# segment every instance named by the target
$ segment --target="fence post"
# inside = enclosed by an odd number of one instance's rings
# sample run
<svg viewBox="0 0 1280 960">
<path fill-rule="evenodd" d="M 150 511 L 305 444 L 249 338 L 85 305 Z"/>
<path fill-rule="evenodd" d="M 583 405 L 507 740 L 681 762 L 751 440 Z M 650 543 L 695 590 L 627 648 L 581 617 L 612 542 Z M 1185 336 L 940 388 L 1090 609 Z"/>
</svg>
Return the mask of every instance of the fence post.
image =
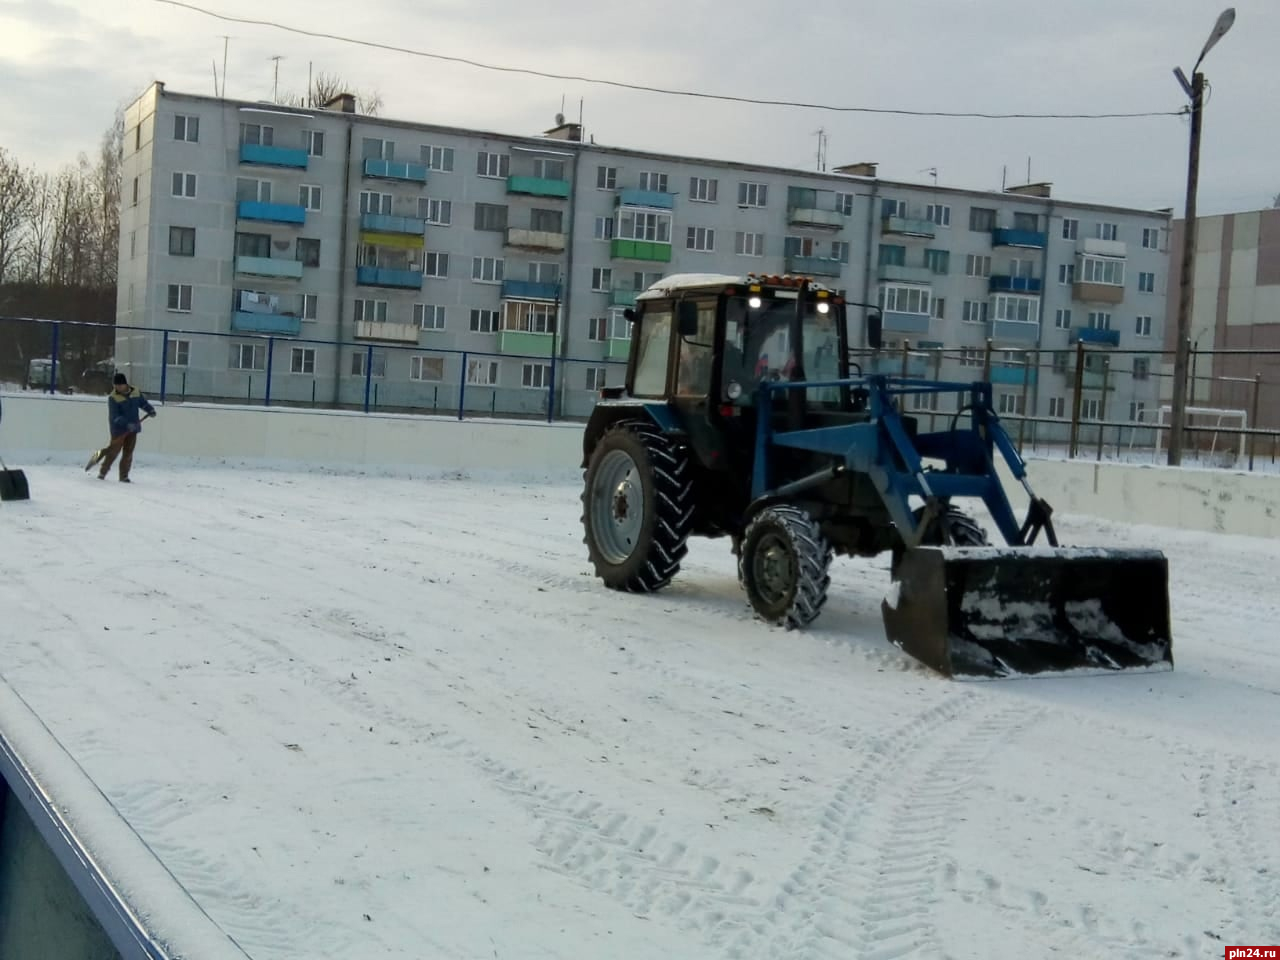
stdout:
<svg viewBox="0 0 1280 960">
<path fill-rule="evenodd" d="M 1098 434 L 1096 460 L 1100 461 L 1102 456 L 1104 440 L 1108 385 L 1109 381 L 1110 357 L 1103 357 L 1102 388 L 1101 398 L 1099 406 L 1099 430 Z"/>
<path fill-rule="evenodd" d="M 1073 401 L 1071 421 L 1069 436 L 1069 458 L 1074 459 L 1078 450 L 1078 436 L 1082 397 L 1085 351 L 1083 341 L 1077 341 L 1075 374 L 1073 380 Z"/>
<path fill-rule="evenodd" d="M 934 355 L 934 363 L 933 378 L 935 382 L 941 382 L 941 369 L 943 357 L 943 348 L 938 348 Z M 934 432 L 936 428 L 936 410 L 939 394 L 935 393 L 930 395 L 929 403 L 930 411 L 930 432 Z"/>
<path fill-rule="evenodd" d="M 271 392 L 273 365 L 274 345 L 275 341 L 274 337 L 268 337 L 268 344 L 267 364 L 266 377 L 266 382 L 264 394 L 264 406 L 270 406 L 271 400 Z"/>
<path fill-rule="evenodd" d="M 50 395 L 56 393 L 57 385 L 58 363 L 59 348 L 61 323 L 55 321 L 52 326 L 51 347 L 51 360 L 49 390 Z"/>
<path fill-rule="evenodd" d="M 1028 397 L 1031 368 L 1030 359 L 1031 355 L 1030 351 L 1024 351 L 1023 359 L 1024 371 L 1021 399 L 1021 418 L 1019 424 L 1017 447 L 1018 455 L 1022 456 L 1025 431 L 1028 413 L 1027 401 Z"/>
<path fill-rule="evenodd" d="M 984 357 L 984 366 L 983 381 L 990 382 L 991 358 L 993 346 L 993 341 L 991 337 L 986 338 Z"/>
<path fill-rule="evenodd" d="M 162 405 L 165 401 L 167 385 L 168 350 L 169 340 L 169 332 L 166 328 L 163 332 L 162 341 L 161 377 L 160 386 L 160 394 L 159 398 Z"/>
<path fill-rule="evenodd" d="M 372 382 L 372 373 L 373 345 L 369 343 L 366 353 L 366 368 L 364 397 L 363 412 L 367 414 L 370 408 L 370 397 Z"/>
<path fill-rule="evenodd" d="M 910 344 L 909 339 L 904 338 L 902 345 L 901 372 L 900 376 L 904 379 L 908 378 L 909 362 L 909 354 Z"/>
<path fill-rule="evenodd" d="M 458 407 L 458 421 L 464 420 L 465 398 L 465 390 L 467 375 L 468 359 L 468 355 L 465 350 L 462 354 L 462 363 L 460 375 Z"/>
<path fill-rule="evenodd" d="M 1261 373 L 1255 374 L 1251 418 L 1251 430 L 1258 431 L 1258 416 L 1261 381 Z M 1254 467 L 1256 442 L 1257 436 L 1256 431 L 1249 434 L 1249 470 L 1253 471 Z"/>
<path fill-rule="evenodd" d="M 547 420 L 548 424 L 554 422 L 555 394 L 555 385 L 557 368 L 554 347 L 551 357 L 549 382 L 548 385 L 548 399 Z"/>
</svg>

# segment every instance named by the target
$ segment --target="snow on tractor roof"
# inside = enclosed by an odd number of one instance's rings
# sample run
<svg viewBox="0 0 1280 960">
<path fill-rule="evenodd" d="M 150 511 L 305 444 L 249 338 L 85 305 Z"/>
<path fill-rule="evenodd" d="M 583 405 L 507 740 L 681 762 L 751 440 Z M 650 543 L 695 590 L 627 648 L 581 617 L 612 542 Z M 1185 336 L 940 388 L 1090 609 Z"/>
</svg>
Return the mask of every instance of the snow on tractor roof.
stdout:
<svg viewBox="0 0 1280 960">
<path fill-rule="evenodd" d="M 701 289 L 709 287 L 722 287 L 728 285 L 744 285 L 750 283 L 768 284 L 777 282 L 779 276 L 749 275 L 736 275 L 705 273 L 681 273 L 661 278 L 653 283 L 648 289 L 638 295 L 637 300 L 655 299 L 692 289 Z M 816 289 L 830 289 L 809 279 L 810 285 Z M 795 280 L 801 278 L 789 278 Z"/>
</svg>

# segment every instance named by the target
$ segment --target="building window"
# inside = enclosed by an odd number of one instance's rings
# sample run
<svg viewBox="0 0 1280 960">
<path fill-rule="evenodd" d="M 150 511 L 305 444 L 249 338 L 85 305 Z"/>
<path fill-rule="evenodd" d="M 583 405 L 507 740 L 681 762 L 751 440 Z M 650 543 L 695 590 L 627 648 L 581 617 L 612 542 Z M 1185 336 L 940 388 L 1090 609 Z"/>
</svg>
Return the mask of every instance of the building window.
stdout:
<svg viewBox="0 0 1280 960">
<path fill-rule="evenodd" d="M 551 334 L 556 333 L 556 305 L 548 303 L 512 300 L 503 302 L 501 330 L 528 333 Z"/>
<path fill-rule="evenodd" d="M 979 301 L 967 300 L 963 302 L 962 315 L 962 321 L 966 323 L 972 323 L 979 324 L 987 322 L 989 305 L 987 301 Z"/>
<path fill-rule="evenodd" d="M 717 201 L 718 185 L 718 180 L 698 177 L 691 177 L 690 184 L 690 197 L 692 201 L 713 203 Z"/>
<path fill-rule="evenodd" d="M 1117 241 L 1119 238 L 1119 232 L 1118 223 L 1100 222 L 1095 225 L 1095 238 L 1108 241 Z"/>
<path fill-rule="evenodd" d="M 444 330 L 446 326 L 446 308 L 441 305 L 415 303 L 413 312 L 414 324 L 423 330 Z"/>
<path fill-rule="evenodd" d="M 303 139 L 304 147 L 309 157 L 322 157 L 324 154 L 324 132 L 317 130 L 303 130 Z"/>
<path fill-rule="evenodd" d="M 644 191 L 648 191 L 664 193 L 668 192 L 668 174 L 648 171 L 642 171 L 639 176 L 639 188 Z"/>
<path fill-rule="evenodd" d="M 290 373 L 295 374 L 306 374 L 313 375 L 315 371 L 316 349 L 307 347 L 292 347 L 291 352 Z"/>
<path fill-rule="evenodd" d="M 591 317 L 588 322 L 588 340 L 598 342 L 602 342 L 609 339 L 610 318 L 606 317 Z"/>
<path fill-rule="evenodd" d="M 174 116 L 174 140 L 188 142 L 199 142 L 199 120 L 197 116 L 179 114 Z"/>
<path fill-rule="evenodd" d="M 260 343 L 231 343 L 230 348 L 230 355 L 229 366 L 231 370 L 262 371 L 266 369 L 266 344 Z"/>
<path fill-rule="evenodd" d="M 833 262 L 848 263 L 849 259 L 850 246 L 848 242 L 844 241 L 832 241 L 830 258 Z"/>
<path fill-rule="evenodd" d="M 299 205 L 303 206 L 305 210 L 315 212 L 321 211 L 321 206 L 322 188 L 318 185 L 308 185 L 304 184 L 299 187 Z"/>
<path fill-rule="evenodd" d="M 991 271 L 991 257 L 987 255 L 981 255 L 969 254 L 966 258 L 966 275 L 970 277 L 985 278 L 989 278 Z"/>
<path fill-rule="evenodd" d="M 190 312 L 192 308 L 192 284 L 168 284 L 167 310 L 175 312 Z"/>
<path fill-rule="evenodd" d="M 1150 375 L 1150 358 L 1142 356 L 1134 357 L 1133 364 L 1133 380 L 1147 380 Z"/>
<path fill-rule="evenodd" d="M 169 230 L 169 251 L 170 255 L 190 257 L 195 257 L 195 228 L 171 226 Z"/>
<path fill-rule="evenodd" d="M 926 208 L 926 219 L 938 226 L 945 227 L 949 227 L 951 223 L 951 206 L 942 204 L 928 204 Z"/>
<path fill-rule="evenodd" d="M 566 180 L 566 165 L 564 160 L 550 157 L 538 157 L 533 160 L 533 173 L 536 178 L 561 181 Z"/>
<path fill-rule="evenodd" d="M 1060 329 L 1071 329 L 1072 311 L 1068 308 L 1058 308 L 1055 313 L 1055 328 Z"/>
<path fill-rule="evenodd" d="M 1052 355 L 1052 369 L 1058 373 L 1065 373 L 1068 368 L 1068 360 L 1070 355 L 1065 351 L 1055 351 Z"/>
<path fill-rule="evenodd" d="M 364 137 L 362 141 L 361 150 L 362 159 L 373 159 L 390 160 L 394 159 L 394 142 L 380 138 Z"/>
<path fill-rule="evenodd" d="M 1143 422 L 1145 419 L 1145 413 L 1146 403 L 1139 401 L 1132 401 L 1129 405 L 1129 420 L 1132 422 Z"/>
<path fill-rule="evenodd" d="M 715 233 L 713 229 L 698 227 L 689 227 L 687 231 L 686 249 L 702 252 L 713 252 L 715 245 Z"/>
<path fill-rule="evenodd" d="M 424 259 L 424 276 L 436 278 L 447 278 L 449 267 L 449 254 L 438 252 L 426 252 Z"/>
<path fill-rule="evenodd" d="M 320 267 L 321 240 L 316 238 L 305 238 L 299 237 L 296 241 L 296 259 L 302 262 L 305 267 Z"/>
<path fill-rule="evenodd" d="M 419 216 L 426 222 L 434 225 L 445 226 L 451 225 L 451 201 L 426 198 L 419 198 L 418 204 Z"/>
<path fill-rule="evenodd" d="M 1154 272 L 1139 272 L 1138 277 L 1138 282 L 1139 292 L 1148 293 L 1153 293 L 1155 289 L 1155 276 Z"/>
<path fill-rule="evenodd" d="M 606 241 L 613 238 L 614 226 L 614 221 L 612 217 L 596 217 L 594 224 L 594 239 L 602 241 Z"/>
<path fill-rule="evenodd" d="M 1065 398 L 1060 396 L 1055 397 L 1050 397 L 1048 403 L 1048 416 L 1052 417 L 1061 418 L 1065 417 Z"/>
<path fill-rule="evenodd" d="M 755 232 L 736 232 L 735 237 L 735 253 L 741 256 L 760 257 L 764 256 L 764 234 Z"/>
<path fill-rule="evenodd" d="M 999 294 L 993 298 L 994 318 L 998 321 L 1038 324 L 1039 297 L 1033 297 Z"/>
<path fill-rule="evenodd" d="M 1124 282 L 1125 263 L 1122 259 L 1085 256 L 1081 258 L 1081 268 L 1080 275 L 1083 282 L 1087 283 L 1123 286 Z"/>
<path fill-rule="evenodd" d="M 946 275 L 949 271 L 949 251 L 932 249 L 927 249 L 924 254 L 926 268 L 936 275 Z"/>
<path fill-rule="evenodd" d="M 490 309 L 471 309 L 470 314 L 470 320 L 469 327 L 471 332 L 484 333 L 494 333 L 498 328 L 498 311 Z"/>
<path fill-rule="evenodd" d="M 1059 285 L 1072 285 L 1075 280 L 1075 264 L 1059 264 Z"/>
<path fill-rule="evenodd" d="M 132 181 L 132 205 L 136 207 L 139 201 L 140 189 L 140 177 L 135 176 Z"/>
<path fill-rule="evenodd" d="M 528 279 L 532 282 L 542 284 L 560 284 L 560 263 L 533 261 L 528 264 Z"/>
<path fill-rule="evenodd" d="M 472 279 L 476 282 L 487 283 L 501 283 L 504 278 L 504 262 L 503 258 L 481 257 L 473 257 Z"/>
<path fill-rule="evenodd" d="M 1081 420 L 1096 420 L 1100 419 L 1100 402 L 1098 398 L 1084 398 L 1081 403 Z"/>
<path fill-rule="evenodd" d="M 372 191 L 361 191 L 359 197 L 361 214 L 390 215 L 392 208 L 392 195 L 388 193 L 383 193 Z"/>
<path fill-rule="evenodd" d="M 881 202 L 881 214 L 882 218 L 888 218 L 892 217 L 905 218 L 907 213 L 907 205 L 904 200 L 892 198 L 884 198 Z"/>
<path fill-rule="evenodd" d="M 934 297 L 933 304 L 933 318 L 940 320 L 945 320 L 945 298 Z"/>
<path fill-rule="evenodd" d="M 192 343 L 188 340 L 171 338 L 168 342 L 166 361 L 167 365 L 173 366 L 186 367 L 190 365 L 190 348 Z"/>
<path fill-rule="evenodd" d="M 355 299 L 354 304 L 354 318 L 356 322 L 386 322 L 388 314 L 388 301 L 383 300 Z"/>
<path fill-rule="evenodd" d="M 617 181 L 617 167 L 597 166 L 597 189 L 606 190 L 612 190 L 616 189 Z"/>
<path fill-rule="evenodd" d="M 369 361 L 370 353 L 366 350 L 356 350 L 351 355 L 350 376 L 357 377 L 386 378 L 387 358 L 385 353 L 373 351 L 371 365 Z"/>
<path fill-rule="evenodd" d="M 854 209 L 855 195 L 850 193 L 836 192 L 834 198 L 834 210 L 839 213 L 846 216 L 852 216 Z"/>
<path fill-rule="evenodd" d="M 960 352 L 960 365 L 967 367 L 980 367 L 984 365 L 985 360 L 984 355 L 984 351 L 978 348 L 962 348 Z"/>
<path fill-rule="evenodd" d="M 444 380 L 444 357 L 410 356 L 410 379 L 415 381 L 440 382 Z"/>
<path fill-rule="evenodd" d="M 1003 392 L 998 395 L 998 413 L 1004 415 L 1012 414 L 1015 415 L 1022 415 L 1025 409 L 1024 398 L 1021 394 Z"/>
<path fill-rule="evenodd" d="M 274 142 L 274 131 L 272 126 L 252 123 L 240 123 L 239 128 L 240 145 L 255 145 L 272 146 Z"/>
<path fill-rule="evenodd" d="M 588 391 L 597 391 L 603 389 L 606 385 L 607 371 L 605 367 L 588 367 L 585 372 L 585 389 Z"/>
<path fill-rule="evenodd" d="M 489 178 L 505 178 L 509 175 L 510 155 L 502 154 L 485 151 L 480 151 L 477 155 L 476 171 L 478 176 Z"/>
<path fill-rule="evenodd" d="M 746 207 L 765 207 L 767 203 L 767 197 L 768 189 L 766 184 L 754 182 L 739 182 L 738 187 L 738 205 Z"/>
<path fill-rule="evenodd" d="M 970 210 L 969 227 L 970 231 L 988 233 L 992 232 L 996 225 L 997 211 L 993 209 L 974 207 Z"/>
<path fill-rule="evenodd" d="M 612 268 L 601 268 L 597 267 L 592 269 L 592 276 L 591 289 L 596 292 L 609 292 L 612 288 Z"/>
<path fill-rule="evenodd" d="M 545 389 L 550 385 L 551 368 L 550 364 L 532 363 L 523 363 L 522 368 L 522 387 L 532 389 Z"/>
<path fill-rule="evenodd" d="M 422 145 L 420 155 L 421 162 L 433 171 L 444 172 L 452 172 L 454 168 L 454 149 L 449 147 Z"/>
<path fill-rule="evenodd" d="M 1062 238 L 1066 240 L 1074 241 L 1078 238 L 1079 220 L 1071 218 L 1064 218 L 1063 223 Z"/>
<path fill-rule="evenodd" d="M 318 294 L 301 294 L 301 319 L 305 321 L 314 321 L 318 319 Z"/>
<path fill-rule="evenodd" d="M 535 208 L 530 211 L 530 227 L 531 231 L 555 234 L 563 234 L 563 212 L 559 210 L 540 209 Z"/>
<path fill-rule="evenodd" d="M 1040 224 L 1039 219 L 1039 215 L 1033 213 L 1021 212 L 1015 211 L 1012 216 L 1012 221 L 1013 229 L 1019 231 L 1038 232 Z"/>
<path fill-rule="evenodd" d="M 478 231 L 505 232 L 507 225 L 507 207 L 503 205 L 498 205 L 482 203 L 475 203 L 474 229 Z"/>
<path fill-rule="evenodd" d="M 617 223 L 617 237 L 621 239 L 647 241 L 671 244 L 671 231 L 672 219 L 671 214 L 624 209 Z"/>
<path fill-rule="evenodd" d="M 260 180 L 249 178 L 236 178 L 236 199 L 240 202 L 249 202 L 270 203 L 272 199 L 272 185 L 270 181 Z"/>
<path fill-rule="evenodd" d="M 1136 317 L 1135 332 L 1137 337 L 1150 337 L 1152 329 L 1152 317 L 1145 315 Z"/>
<path fill-rule="evenodd" d="M 924 315 L 931 316 L 931 291 L 926 287 L 913 285 L 881 287 L 880 304 L 883 311 Z"/>
<path fill-rule="evenodd" d="M 1143 228 L 1142 233 L 1142 248 L 1147 249 L 1159 250 L 1160 234 L 1161 232 L 1159 228 Z"/>
<path fill-rule="evenodd" d="M 1100 312 L 1089 312 L 1087 322 L 1089 328 L 1100 330 L 1111 330 L 1112 314 L 1108 312 Z"/>
<path fill-rule="evenodd" d="M 267 234 L 254 234 L 237 232 L 235 237 L 236 249 L 236 255 L 242 257 L 252 257 L 269 258 L 271 254 L 271 236 Z"/>
<path fill-rule="evenodd" d="M 468 385 L 488 386 L 497 384 L 499 375 L 499 362 L 495 360 L 488 360 L 476 358 L 469 358 L 467 363 L 466 380 Z"/>
<path fill-rule="evenodd" d="M 879 246 L 878 259 L 879 266 L 904 266 L 906 257 L 906 247 L 899 245 L 893 245 L 883 244 Z"/>
<path fill-rule="evenodd" d="M 196 175 L 192 173 L 183 173 L 175 172 L 172 176 L 172 195 L 176 197 L 192 198 L 196 197 Z"/>
</svg>

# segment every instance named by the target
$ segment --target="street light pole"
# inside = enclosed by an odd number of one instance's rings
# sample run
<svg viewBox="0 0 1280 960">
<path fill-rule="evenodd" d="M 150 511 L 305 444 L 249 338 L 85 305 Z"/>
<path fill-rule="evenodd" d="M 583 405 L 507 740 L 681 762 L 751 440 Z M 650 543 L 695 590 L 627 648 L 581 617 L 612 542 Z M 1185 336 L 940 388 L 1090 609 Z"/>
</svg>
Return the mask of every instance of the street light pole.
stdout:
<svg viewBox="0 0 1280 960">
<path fill-rule="evenodd" d="M 1181 271 L 1180 275 L 1171 423 L 1167 463 L 1173 467 L 1181 464 L 1186 414 L 1190 341 L 1189 336 L 1193 298 L 1193 276 L 1196 241 L 1196 202 L 1205 76 L 1198 68 L 1208 52 L 1233 25 L 1235 17 L 1235 8 L 1227 8 L 1219 17 L 1194 66 L 1192 79 L 1189 84 L 1180 67 L 1173 72 L 1190 99 L 1190 134 Z"/>
</svg>

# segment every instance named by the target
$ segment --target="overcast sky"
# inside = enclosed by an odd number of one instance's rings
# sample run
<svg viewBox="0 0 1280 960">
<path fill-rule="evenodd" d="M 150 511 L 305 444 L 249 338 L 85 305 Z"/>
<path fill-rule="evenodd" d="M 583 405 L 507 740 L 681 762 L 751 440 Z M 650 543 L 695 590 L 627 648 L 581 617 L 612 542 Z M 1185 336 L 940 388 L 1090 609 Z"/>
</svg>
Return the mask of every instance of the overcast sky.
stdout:
<svg viewBox="0 0 1280 960">
<path fill-rule="evenodd" d="M 303 91 L 309 64 L 382 94 L 384 116 L 526 134 L 547 130 L 565 97 L 565 113 L 576 120 L 581 97 L 586 130 L 598 143 L 814 169 L 820 126 L 828 133 L 828 165 L 877 160 L 882 177 L 927 183 L 935 166 L 939 185 L 986 189 L 1027 179 L 1052 181 L 1056 197 L 1183 211 L 1188 129 L 1186 117 L 1110 120 L 975 120 L 878 116 L 700 100 L 502 73 L 218 20 L 150 0 L 0 0 L 0 145 L 26 162 L 52 169 L 94 149 L 114 110 L 158 79 L 172 90 L 212 94 L 214 62 L 221 71 L 224 34 L 231 34 L 226 94 L 243 100 L 272 97 L 274 55 L 280 55 L 279 89 Z M 644 4 L 595 0 L 360 0 L 190 0 L 219 12 L 510 66 L 740 96 L 916 110 L 1081 113 L 1179 110 L 1186 100 L 1170 70 L 1190 69 L 1225 2 L 1194 0 L 819 0 L 648 0 Z M 1234 28 L 1204 61 L 1213 93 L 1205 115 L 1199 198 L 1201 214 L 1258 209 L 1279 193 L 1280 2 L 1242 0 Z"/>
</svg>

